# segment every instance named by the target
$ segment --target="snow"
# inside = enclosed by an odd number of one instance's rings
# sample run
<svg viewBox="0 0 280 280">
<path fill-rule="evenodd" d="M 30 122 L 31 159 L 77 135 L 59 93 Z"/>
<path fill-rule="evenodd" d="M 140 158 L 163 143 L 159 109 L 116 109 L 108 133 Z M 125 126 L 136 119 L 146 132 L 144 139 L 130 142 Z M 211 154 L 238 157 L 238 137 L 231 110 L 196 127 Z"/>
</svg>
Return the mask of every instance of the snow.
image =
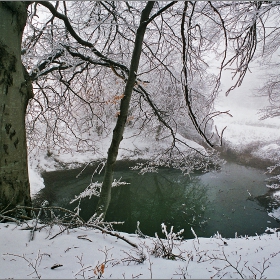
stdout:
<svg viewBox="0 0 280 280">
<path fill-rule="evenodd" d="M 240 122 L 220 121 L 217 125 L 220 130 L 224 127 L 227 126 L 223 134 L 224 140 L 228 141 L 236 147 L 243 147 L 253 142 L 257 142 L 265 144 L 262 148 L 263 152 L 267 152 L 267 149 L 275 150 L 279 148 L 279 145 L 270 142 L 279 141 L 280 137 L 279 136 L 279 132 L 280 124 L 273 127 L 258 126 L 254 123 L 245 123 L 241 121 Z M 266 144 L 270 146 L 268 146 L 265 148 Z"/>
<path fill-rule="evenodd" d="M 176 133 L 175 137 L 180 141 L 181 141 L 185 143 L 190 147 L 199 151 L 203 154 L 207 154 L 207 153 L 204 147 L 203 147 L 197 143 L 191 140 L 185 138 L 181 135 L 178 133 Z M 185 145 L 181 144 L 181 148 Z"/>
<path fill-rule="evenodd" d="M 279 161 L 280 157 L 280 145 L 273 143 L 271 143 L 266 144 L 261 147 L 256 151 L 254 153 L 255 156 L 258 157 L 266 159 L 274 159 L 277 161 Z M 276 131 L 275 134 L 277 135 Z"/>
<path fill-rule="evenodd" d="M 272 211 L 268 213 L 269 216 L 275 219 L 275 218 L 279 220 L 280 218 L 280 208 L 275 208 L 277 209 L 272 209 Z"/>
<path fill-rule="evenodd" d="M 11 223 L 1 223 L 0 228 L 0 246 L 1 250 L 0 267 L 0 278 L 30 279 L 34 278 L 49 279 L 83 279 L 94 278 L 117 279 L 132 279 L 136 278 L 143 279 L 153 278 L 160 279 L 186 279 L 232 278 L 236 279 L 245 278 L 259 278 L 279 279 L 280 275 L 279 265 L 280 257 L 280 251 L 277 245 L 280 238 L 277 232 L 270 229 L 271 234 L 264 234 L 260 236 L 224 239 L 217 233 L 211 238 L 198 238 L 182 241 L 174 241 L 173 254 L 180 254 L 183 259 L 171 260 L 153 256 L 152 252 L 157 238 L 141 238 L 134 234 L 120 233 L 128 240 L 138 245 L 139 251 L 124 241 L 113 236 L 107 235 L 96 229 L 78 228 L 68 230 L 54 237 L 63 228 L 58 226 L 46 227 L 36 231 L 34 240 L 30 241 L 30 230 L 24 230 L 27 225 L 17 226 Z M 132 257 L 140 258 L 144 255 L 145 260 L 138 264 L 132 261 Z M 166 240 L 162 240 L 165 245 Z"/>
<path fill-rule="evenodd" d="M 280 142 L 280 117 L 272 118 L 261 120 L 260 110 L 269 105 L 268 97 L 263 92 L 263 96 L 258 95 L 258 90 L 269 75 L 271 69 L 260 68 L 260 67 L 257 63 L 253 63 L 250 68 L 251 72 L 247 73 L 241 86 L 238 87 L 226 96 L 222 94 L 219 95 L 215 102 L 215 108 L 223 112 L 228 110 L 232 117 L 226 114 L 221 115 L 215 118 L 215 124 L 220 132 L 225 126 L 226 128 L 223 134 L 223 142 L 236 151 L 241 152 L 249 147 L 252 155 L 256 158 L 265 159 L 269 159 L 275 162 L 280 161 L 280 154 L 279 150 Z M 231 78 L 231 74 L 229 72 L 224 74 L 222 81 L 222 85 L 223 93 L 234 82 Z"/>
<path fill-rule="evenodd" d="M 36 169 L 32 169 L 31 165 L 29 164 L 28 168 L 30 185 L 31 185 L 31 195 L 32 197 L 41 189 L 45 187 L 43 179 L 38 171 L 36 173 Z"/>
</svg>

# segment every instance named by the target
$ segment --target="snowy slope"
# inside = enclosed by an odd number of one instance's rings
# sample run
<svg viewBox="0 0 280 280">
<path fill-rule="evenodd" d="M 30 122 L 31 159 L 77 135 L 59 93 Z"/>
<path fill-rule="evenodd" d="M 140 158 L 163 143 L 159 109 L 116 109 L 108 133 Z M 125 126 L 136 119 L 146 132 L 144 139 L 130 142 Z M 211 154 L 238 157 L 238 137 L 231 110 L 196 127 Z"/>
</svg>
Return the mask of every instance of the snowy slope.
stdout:
<svg viewBox="0 0 280 280">
<path fill-rule="evenodd" d="M 224 139 L 230 146 L 238 151 L 240 151 L 252 143 L 258 146 L 254 152 L 254 156 L 258 158 L 270 159 L 276 161 L 280 161 L 279 147 L 280 149 L 280 117 L 271 118 L 263 120 L 260 120 L 260 110 L 269 105 L 268 96 L 261 96 L 257 94 L 257 91 L 262 85 L 265 80 L 265 76 L 269 74 L 268 70 L 262 69 L 256 66 L 250 68 L 253 73 L 248 73 L 244 80 L 242 85 L 233 91 L 227 96 L 220 94 L 215 102 L 215 109 L 222 111 L 229 111 L 232 117 L 226 114 L 215 118 L 215 123 L 220 132 L 225 126 L 226 128 L 223 135 Z M 230 73 L 226 73 L 223 78 L 222 89 L 225 90 L 232 84 Z"/>
<path fill-rule="evenodd" d="M 120 234 L 130 241 L 138 245 L 139 251 L 122 240 L 115 237 L 104 234 L 97 230 L 89 230 L 85 228 L 72 229 L 64 232 L 52 239 L 62 228 L 55 226 L 51 229 L 47 228 L 35 232 L 35 237 L 33 241 L 29 241 L 30 231 L 21 229 L 25 228 L 9 223 L 0 225 L 0 278 L 30 279 L 34 278 L 49 279 L 87 279 L 91 278 L 120 279 L 146 279 L 150 278 L 159 279 L 189 279 L 232 278 L 236 279 L 245 278 L 260 278 L 280 279 L 280 273 L 279 267 L 280 255 L 279 238 L 278 233 L 266 234 L 260 236 L 229 239 L 223 239 L 218 233 L 212 238 L 197 238 L 181 242 L 177 240 L 172 252 L 181 256 L 182 259 L 174 260 L 169 260 L 159 257 L 155 257 L 152 253 L 156 239 L 145 239 L 126 233 Z M 142 264 L 132 259 L 144 259 Z"/>
</svg>

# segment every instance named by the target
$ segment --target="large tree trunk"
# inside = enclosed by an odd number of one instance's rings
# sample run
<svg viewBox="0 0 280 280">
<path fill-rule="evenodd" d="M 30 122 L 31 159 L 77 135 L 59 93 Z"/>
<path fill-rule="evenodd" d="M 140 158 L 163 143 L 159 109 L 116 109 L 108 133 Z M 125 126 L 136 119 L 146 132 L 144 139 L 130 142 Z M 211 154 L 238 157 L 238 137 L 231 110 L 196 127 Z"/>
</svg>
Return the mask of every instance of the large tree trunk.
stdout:
<svg viewBox="0 0 280 280">
<path fill-rule="evenodd" d="M 116 125 L 113 131 L 113 135 L 110 147 L 109 147 L 102 188 L 95 215 L 104 219 L 111 199 L 111 191 L 113 179 L 114 172 L 114 168 L 116 161 L 118 153 L 120 143 L 123 139 L 123 135 L 128 113 L 131 97 L 135 83 L 136 79 L 136 74 L 138 69 L 142 48 L 143 40 L 145 33 L 149 16 L 155 2 L 149 1 L 146 6 L 142 12 L 139 26 L 137 30 L 131 62 L 128 79 L 125 88 L 124 92 L 124 96 L 121 101 L 120 108 L 120 113 L 118 117 Z"/>
<path fill-rule="evenodd" d="M 0 2 L 0 211 L 6 208 L 11 208 L 17 205 L 31 205 L 29 179 L 28 174 L 27 153 L 27 149 L 25 125 L 25 115 L 28 102 L 32 95 L 32 87 L 26 71 L 21 62 L 21 46 L 23 30 L 25 26 L 27 17 L 27 8 L 30 3 L 24 2 Z"/>
</svg>

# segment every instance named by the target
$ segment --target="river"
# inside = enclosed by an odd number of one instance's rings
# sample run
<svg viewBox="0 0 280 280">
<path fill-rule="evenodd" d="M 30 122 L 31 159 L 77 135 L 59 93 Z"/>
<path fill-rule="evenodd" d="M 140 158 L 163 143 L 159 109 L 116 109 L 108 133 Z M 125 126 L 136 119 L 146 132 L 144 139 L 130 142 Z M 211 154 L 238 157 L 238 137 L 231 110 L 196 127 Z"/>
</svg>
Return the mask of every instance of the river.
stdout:
<svg viewBox="0 0 280 280">
<path fill-rule="evenodd" d="M 161 169 L 156 173 L 147 173 L 141 176 L 135 171 L 128 170 L 132 162 L 117 162 L 115 177 L 131 184 L 112 188 L 112 200 L 106 218 L 110 221 L 125 221 L 123 225 L 114 226 L 117 230 L 135 233 L 137 221 L 140 221 L 140 228 L 144 234 L 154 236 L 155 232 L 161 233 L 161 223 L 165 223 L 169 228 L 173 224 L 175 232 L 184 229 L 184 238 L 193 238 L 191 226 L 199 237 L 209 237 L 218 232 L 224 237 L 229 237 L 262 234 L 267 227 L 279 227 L 279 223 L 268 215 L 268 211 L 280 206 L 273 198 L 272 193 L 268 191 L 265 185 L 266 176 L 263 170 L 245 166 L 230 162 L 226 163 L 220 171 L 215 171 L 202 174 L 198 173 L 191 176 L 184 176 L 180 171 L 172 169 Z M 97 164 L 86 168 L 79 178 L 75 178 L 81 169 L 57 171 L 43 174 L 45 186 L 36 197 L 36 201 L 48 200 L 51 205 L 58 205 L 72 210 L 77 206 L 77 202 L 69 204 L 70 200 L 85 189 L 90 183 L 92 174 Z M 96 197 L 82 199 L 80 215 L 87 220 L 93 214 L 97 201 Z M 94 177 L 96 181 L 102 182 L 102 174 Z"/>
</svg>

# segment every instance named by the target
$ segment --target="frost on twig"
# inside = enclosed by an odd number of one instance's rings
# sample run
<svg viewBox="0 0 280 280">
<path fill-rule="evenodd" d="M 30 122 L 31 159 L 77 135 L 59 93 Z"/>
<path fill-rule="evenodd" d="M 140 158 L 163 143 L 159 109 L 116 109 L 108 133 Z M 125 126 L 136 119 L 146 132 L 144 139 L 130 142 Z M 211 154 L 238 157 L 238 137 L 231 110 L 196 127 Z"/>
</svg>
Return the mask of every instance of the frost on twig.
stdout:
<svg viewBox="0 0 280 280">
<path fill-rule="evenodd" d="M 95 174 L 99 174 L 100 176 L 100 174 L 104 168 L 106 163 L 106 161 L 102 161 L 102 162 L 98 164 L 98 165 L 94 171 L 92 175 L 92 179 Z M 77 178 L 81 175 L 86 168 L 91 162 L 89 162 L 76 177 Z"/>
<path fill-rule="evenodd" d="M 170 232 L 167 231 L 167 227 L 163 222 L 161 225 L 162 229 L 162 233 L 165 235 L 165 239 L 160 239 L 157 233 L 155 233 L 156 238 L 157 239 L 153 240 L 154 246 L 152 250 L 150 250 L 150 253 L 156 257 L 160 257 L 173 260 L 180 259 L 184 260 L 186 259 L 182 257 L 182 253 L 181 251 L 178 255 L 174 253 L 174 249 L 180 245 L 180 243 L 176 245 L 176 241 L 180 241 L 182 239 L 181 235 L 184 231 L 184 229 L 182 229 L 178 232 L 177 233 L 173 232 L 173 226 L 171 226 Z"/>
<path fill-rule="evenodd" d="M 199 245 L 199 241 L 198 237 L 195 232 L 193 228 L 191 227 L 192 234 L 193 234 L 195 238 L 198 242 Z"/>
<path fill-rule="evenodd" d="M 163 239 L 159 237 L 157 233 L 155 233 L 155 238 L 151 238 L 143 234 L 141 230 L 140 229 L 140 223 L 138 220 L 137 224 L 137 228 L 136 233 L 139 237 L 144 238 L 148 238 L 152 240 L 153 246 L 154 247 L 150 248 L 145 245 L 144 245 L 147 249 L 149 253 L 150 254 L 155 256 L 156 257 L 160 257 L 173 260 L 179 259 L 184 260 L 186 259 L 182 256 L 183 251 L 182 253 L 179 249 L 179 254 L 175 254 L 174 250 L 179 248 L 181 241 L 183 237 L 181 236 L 185 229 L 181 229 L 178 233 L 173 232 L 173 226 L 171 226 L 170 231 L 170 232 L 167 231 L 167 227 L 163 222 L 161 225 L 163 235 L 164 234 L 165 238 Z"/>
<path fill-rule="evenodd" d="M 50 238 L 52 239 L 59 235 L 70 228 L 78 227 L 84 225 L 85 221 L 78 215 L 74 212 L 65 208 L 56 206 L 50 206 L 52 207 L 47 206 L 48 202 L 44 201 L 41 205 L 41 207 L 35 207 L 23 206 L 19 205 L 15 208 L 11 210 L 17 218 L 17 213 L 22 211 L 22 210 L 26 211 L 30 211 L 35 218 L 30 222 L 32 223 L 25 222 L 27 226 L 24 229 L 31 231 L 29 241 L 32 241 L 34 238 L 35 231 L 37 231 L 48 226 L 51 229 L 53 225 L 58 225 L 61 227 L 61 231 Z M 40 223 L 40 226 L 37 225 Z"/>
<path fill-rule="evenodd" d="M 34 238 L 34 233 L 37 229 L 37 225 L 38 223 L 43 210 L 44 210 L 46 216 L 46 210 L 45 212 L 44 207 L 48 206 L 49 204 L 50 203 L 46 200 L 41 203 L 41 207 L 37 216 L 34 220 L 33 219 L 32 226 L 33 226 L 31 231 L 30 233 L 30 237 L 29 241 L 32 241 Z"/>
<path fill-rule="evenodd" d="M 219 170 L 225 161 L 221 159 L 216 151 L 212 150 L 205 150 L 200 153 L 196 149 L 189 148 L 183 152 L 181 150 L 184 146 L 182 141 L 175 142 L 173 146 L 163 152 L 159 150 L 157 154 L 156 152 L 147 162 L 141 162 L 130 168 L 132 170 L 138 171 L 139 174 L 142 175 L 149 172 L 157 173 L 160 168 L 173 168 L 181 171 L 184 175 L 188 175 L 192 174 L 195 170 L 199 170 L 203 172 L 206 172 L 212 169 Z"/>
<path fill-rule="evenodd" d="M 137 227 L 135 233 L 136 233 L 138 237 L 142 238 L 146 238 L 148 237 L 144 234 L 142 232 L 140 228 L 140 223 L 141 222 L 137 221 Z"/>
<path fill-rule="evenodd" d="M 89 200 L 92 196 L 96 196 L 99 197 L 100 195 L 101 190 L 102 186 L 102 183 L 97 181 L 98 182 L 91 182 L 85 190 L 78 195 L 75 195 L 75 198 L 70 201 L 69 204 L 71 204 L 75 202 L 76 201 L 78 201 L 78 205 L 75 207 L 74 211 L 75 211 L 77 215 L 79 215 L 81 210 L 80 205 L 82 199 L 88 197 L 89 197 Z M 123 182 L 121 181 L 122 177 L 118 180 L 114 179 L 113 184 L 112 182 L 112 187 L 118 187 L 116 186 L 127 185 L 131 183 Z"/>
<path fill-rule="evenodd" d="M 78 195 L 74 196 L 76 197 L 70 201 L 70 205 L 71 204 L 74 202 L 83 198 L 89 197 L 90 198 L 93 196 L 98 196 L 99 198 L 102 185 L 102 183 L 97 181 L 98 182 L 94 182 L 90 183 L 88 187 L 82 192 Z M 121 181 L 122 177 L 118 180 L 114 179 L 113 184 L 112 182 L 112 187 L 116 187 L 118 186 L 130 184 L 131 183 L 123 182 Z"/>
</svg>

